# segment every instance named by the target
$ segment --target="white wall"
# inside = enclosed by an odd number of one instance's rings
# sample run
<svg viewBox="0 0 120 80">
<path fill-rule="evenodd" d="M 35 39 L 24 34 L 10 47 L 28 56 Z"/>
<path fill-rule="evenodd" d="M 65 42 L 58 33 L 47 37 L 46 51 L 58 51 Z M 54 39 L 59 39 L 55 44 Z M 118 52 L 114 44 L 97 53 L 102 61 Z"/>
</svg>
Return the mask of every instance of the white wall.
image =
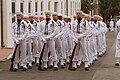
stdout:
<svg viewBox="0 0 120 80">
<path fill-rule="evenodd" d="M 12 20 L 12 13 L 11 15 L 12 11 L 11 4 L 11 0 L 3 0 L 3 13 L 4 11 L 3 18 L 3 28 L 4 32 L 3 30 L 4 35 L 3 36 L 3 40 L 5 44 L 5 47 L 11 48 L 13 46 L 13 42 L 11 34 L 11 30 Z"/>
</svg>

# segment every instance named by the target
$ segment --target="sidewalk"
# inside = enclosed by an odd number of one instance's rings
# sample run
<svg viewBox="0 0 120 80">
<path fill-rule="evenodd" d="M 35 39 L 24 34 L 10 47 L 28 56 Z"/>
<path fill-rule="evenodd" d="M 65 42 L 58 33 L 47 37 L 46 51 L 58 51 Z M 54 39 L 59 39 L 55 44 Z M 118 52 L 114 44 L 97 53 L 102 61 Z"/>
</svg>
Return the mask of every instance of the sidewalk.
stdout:
<svg viewBox="0 0 120 80">
<path fill-rule="evenodd" d="M 12 49 L 6 48 L 0 48 L 0 61 L 4 61 L 10 58 L 10 57 L 12 53 Z"/>
</svg>

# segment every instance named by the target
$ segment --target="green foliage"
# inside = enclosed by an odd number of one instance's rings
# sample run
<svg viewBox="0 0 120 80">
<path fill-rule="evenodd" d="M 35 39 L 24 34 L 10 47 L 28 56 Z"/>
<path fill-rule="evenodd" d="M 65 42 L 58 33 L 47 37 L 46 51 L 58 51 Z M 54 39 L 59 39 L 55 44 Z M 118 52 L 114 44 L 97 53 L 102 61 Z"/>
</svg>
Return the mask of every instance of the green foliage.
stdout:
<svg viewBox="0 0 120 80">
<path fill-rule="evenodd" d="M 88 12 L 91 11 L 91 10 L 96 8 L 96 4 L 92 2 L 94 1 L 92 0 L 81 0 L 81 10 L 86 13 L 90 13 Z"/>
<path fill-rule="evenodd" d="M 111 17 L 109 16 L 114 16 L 119 14 L 120 10 L 120 0 L 99 0 L 99 5 L 100 11 L 99 11 L 101 15 L 107 18 Z"/>
</svg>

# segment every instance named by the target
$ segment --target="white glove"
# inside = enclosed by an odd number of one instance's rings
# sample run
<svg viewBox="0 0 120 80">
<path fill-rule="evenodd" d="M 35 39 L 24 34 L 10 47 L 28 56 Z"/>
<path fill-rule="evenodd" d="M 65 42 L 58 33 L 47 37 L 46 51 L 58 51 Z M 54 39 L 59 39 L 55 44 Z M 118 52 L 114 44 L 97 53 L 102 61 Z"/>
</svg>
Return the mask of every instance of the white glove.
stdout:
<svg viewBox="0 0 120 80">
<path fill-rule="evenodd" d="M 59 37 L 57 36 L 53 37 L 56 39 Z"/>
<path fill-rule="evenodd" d="M 37 37 L 37 34 L 35 32 L 34 37 Z"/>
<path fill-rule="evenodd" d="M 76 38 L 80 39 L 86 36 L 83 34 L 81 34 Z"/>
<path fill-rule="evenodd" d="M 74 38 L 74 42 L 77 43 L 78 43 L 78 39 L 76 38 Z"/>
<path fill-rule="evenodd" d="M 43 43 L 47 43 L 46 39 L 42 39 Z"/>
<path fill-rule="evenodd" d="M 18 44 L 19 44 L 19 40 L 16 40 L 15 43 Z"/>
<path fill-rule="evenodd" d="M 21 41 L 24 39 L 20 38 L 17 40 Z"/>
<path fill-rule="evenodd" d="M 48 40 L 51 38 L 47 37 L 44 39 Z"/>
</svg>

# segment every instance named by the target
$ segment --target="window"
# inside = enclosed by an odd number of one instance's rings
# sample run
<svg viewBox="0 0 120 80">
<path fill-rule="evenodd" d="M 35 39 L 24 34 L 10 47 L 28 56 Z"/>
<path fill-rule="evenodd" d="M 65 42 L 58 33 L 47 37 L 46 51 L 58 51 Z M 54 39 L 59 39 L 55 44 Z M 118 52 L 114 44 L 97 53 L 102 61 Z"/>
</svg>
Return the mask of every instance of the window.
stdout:
<svg viewBox="0 0 120 80">
<path fill-rule="evenodd" d="M 72 1 L 69 3 L 71 3 L 70 6 L 71 12 L 71 16 L 72 14 Z"/>
<path fill-rule="evenodd" d="M 20 3 L 20 11 L 23 12 L 23 3 Z"/>
<path fill-rule="evenodd" d="M 48 10 L 50 10 L 50 0 L 48 3 Z"/>
<path fill-rule="evenodd" d="M 61 2 L 61 9 L 63 9 L 63 2 Z"/>
<path fill-rule="evenodd" d="M 35 2 L 35 12 L 39 11 L 38 10 L 38 6 L 37 8 L 38 4 L 39 3 Z"/>
<path fill-rule="evenodd" d="M 57 12 L 58 6 L 58 2 L 55 2 L 54 5 L 54 12 Z"/>
<path fill-rule="evenodd" d="M 61 14 L 63 14 L 63 2 L 61 2 Z"/>
<path fill-rule="evenodd" d="M 41 11 L 43 11 L 43 2 L 41 2 Z"/>
<path fill-rule="evenodd" d="M 15 20 L 15 16 L 14 18 L 15 10 L 15 2 L 12 2 L 12 24 Z"/>
<path fill-rule="evenodd" d="M 66 7 L 66 2 L 64 2 L 64 9 L 63 7 L 64 11 L 64 14 L 67 15 L 67 10 L 66 12 L 67 5 Z"/>
<path fill-rule="evenodd" d="M 31 13 L 31 2 L 29 2 L 28 7 L 28 12 Z"/>
</svg>

